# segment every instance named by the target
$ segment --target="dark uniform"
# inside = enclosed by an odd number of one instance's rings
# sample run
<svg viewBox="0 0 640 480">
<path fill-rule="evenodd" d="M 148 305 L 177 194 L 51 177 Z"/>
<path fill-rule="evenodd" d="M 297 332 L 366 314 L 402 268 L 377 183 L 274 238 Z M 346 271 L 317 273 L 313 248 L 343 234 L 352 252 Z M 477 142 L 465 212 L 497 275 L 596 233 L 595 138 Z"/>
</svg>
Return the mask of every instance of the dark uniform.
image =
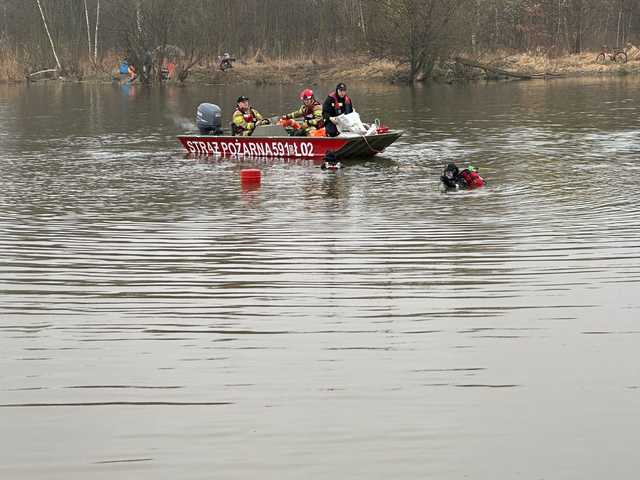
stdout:
<svg viewBox="0 0 640 480">
<path fill-rule="evenodd" d="M 346 94 L 346 87 L 344 83 L 341 83 L 336 86 L 336 90 L 330 93 L 324 102 L 322 109 L 322 114 L 325 124 L 326 135 L 332 137 L 336 137 L 339 133 L 335 124 L 329 120 L 332 117 L 336 117 L 342 114 L 346 114 L 354 112 L 351 99 Z M 339 96 L 338 91 L 340 90 L 345 91 L 345 95 L 343 97 Z"/>
</svg>

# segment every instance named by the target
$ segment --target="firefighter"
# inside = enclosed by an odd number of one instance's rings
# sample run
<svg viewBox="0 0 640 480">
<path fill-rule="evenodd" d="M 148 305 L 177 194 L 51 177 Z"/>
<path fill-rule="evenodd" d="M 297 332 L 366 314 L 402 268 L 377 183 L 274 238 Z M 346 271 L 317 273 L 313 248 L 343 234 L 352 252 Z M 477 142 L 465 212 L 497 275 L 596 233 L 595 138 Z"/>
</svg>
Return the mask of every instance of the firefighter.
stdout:
<svg viewBox="0 0 640 480">
<path fill-rule="evenodd" d="M 301 92 L 299 97 L 303 104 L 299 109 L 293 112 L 283 115 L 282 119 L 286 121 L 291 119 L 302 118 L 303 120 L 300 125 L 300 129 L 297 129 L 294 133 L 294 135 L 306 136 L 310 134 L 313 130 L 320 129 L 324 126 L 324 121 L 322 117 L 322 105 L 315 99 L 313 90 L 307 88 Z"/>
<path fill-rule="evenodd" d="M 232 134 L 235 135 L 247 136 L 252 134 L 256 126 L 270 123 L 268 119 L 263 119 L 262 115 L 249 104 L 249 98 L 243 95 L 237 99 L 237 106 L 232 118 Z"/>
<path fill-rule="evenodd" d="M 326 135 L 332 137 L 336 137 L 339 133 L 334 122 L 336 117 L 342 114 L 347 114 L 354 111 L 351 99 L 346 95 L 347 89 L 345 83 L 339 83 L 336 87 L 335 91 L 330 93 L 324 102 L 322 109 L 322 115 L 325 123 Z"/>
</svg>

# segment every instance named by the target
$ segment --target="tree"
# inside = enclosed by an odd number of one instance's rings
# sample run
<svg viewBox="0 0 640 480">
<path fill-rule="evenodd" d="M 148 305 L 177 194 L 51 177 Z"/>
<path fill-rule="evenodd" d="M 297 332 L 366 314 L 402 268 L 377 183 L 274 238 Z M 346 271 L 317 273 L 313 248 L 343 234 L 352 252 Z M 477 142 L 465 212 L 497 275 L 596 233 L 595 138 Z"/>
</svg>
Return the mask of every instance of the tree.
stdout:
<svg viewBox="0 0 640 480">
<path fill-rule="evenodd" d="M 446 0 L 382 0 L 380 4 L 380 18 L 382 23 L 377 25 L 383 33 L 388 55 L 397 59 L 407 61 L 410 68 L 410 76 L 412 80 L 419 80 L 430 75 L 437 59 L 447 57 L 450 51 L 459 45 L 455 29 L 462 19 L 461 13 L 468 1 L 464 0 L 453 2 Z"/>
</svg>

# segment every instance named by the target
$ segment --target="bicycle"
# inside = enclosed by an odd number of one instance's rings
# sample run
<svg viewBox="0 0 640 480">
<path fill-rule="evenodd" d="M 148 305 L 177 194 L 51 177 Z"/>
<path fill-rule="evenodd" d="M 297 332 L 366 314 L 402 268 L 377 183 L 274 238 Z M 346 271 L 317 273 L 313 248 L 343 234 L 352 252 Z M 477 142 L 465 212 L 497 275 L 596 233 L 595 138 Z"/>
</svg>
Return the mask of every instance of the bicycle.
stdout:
<svg viewBox="0 0 640 480">
<path fill-rule="evenodd" d="M 600 64 L 604 64 L 607 60 L 612 61 L 619 64 L 627 63 L 627 55 L 625 50 L 617 47 L 611 52 L 605 44 L 601 50 L 596 59 L 596 63 Z"/>
</svg>

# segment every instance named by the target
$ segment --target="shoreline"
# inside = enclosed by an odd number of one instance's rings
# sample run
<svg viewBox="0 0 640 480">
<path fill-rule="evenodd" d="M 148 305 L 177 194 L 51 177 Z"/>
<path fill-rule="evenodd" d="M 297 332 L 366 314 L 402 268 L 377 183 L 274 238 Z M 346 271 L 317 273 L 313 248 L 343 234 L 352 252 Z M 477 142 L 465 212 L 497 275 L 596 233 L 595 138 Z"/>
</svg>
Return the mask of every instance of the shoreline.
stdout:
<svg viewBox="0 0 640 480">
<path fill-rule="evenodd" d="M 385 60 L 355 57 L 332 63 L 313 61 L 238 61 L 232 70 L 224 72 L 210 68 L 202 68 L 193 71 L 186 83 L 277 85 L 282 84 L 307 83 L 313 85 L 320 81 L 369 81 L 394 84 L 410 84 L 408 66 Z M 595 76 L 613 76 L 640 75 L 640 56 L 632 58 L 625 64 L 618 64 L 611 62 L 596 64 L 597 52 L 587 52 L 579 55 L 571 55 L 553 59 L 545 56 L 531 56 L 526 54 L 502 55 L 492 54 L 478 57 L 479 62 L 513 72 L 528 74 L 548 74 L 548 78 L 565 78 Z M 463 67 L 451 60 L 440 64 L 434 70 L 432 78 L 423 82 L 432 81 L 450 83 L 479 80 L 502 81 L 509 78 L 488 73 L 478 68 Z"/>
<path fill-rule="evenodd" d="M 329 62 L 316 59 L 266 59 L 258 58 L 237 60 L 232 69 L 222 72 L 213 64 L 205 63 L 192 68 L 184 84 L 243 85 L 282 85 L 301 84 L 316 85 L 321 82 L 362 81 L 391 84 L 410 84 L 408 66 L 388 60 L 374 59 L 363 56 L 352 56 L 333 60 Z M 630 56 L 627 63 L 619 64 L 609 61 L 603 64 L 596 63 L 597 51 L 554 58 L 542 55 L 514 54 L 488 54 L 473 57 L 477 62 L 514 73 L 540 75 L 542 79 L 640 75 L 640 49 Z M 449 83 L 484 80 L 489 81 L 508 81 L 516 79 L 485 71 L 476 67 L 465 67 L 450 60 L 441 63 L 434 68 L 431 78 L 418 83 L 425 83 L 429 81 Z M 88 68 L 77 78 L 40 78 L 26 83 L 39 83 L 43 81 L 108 82 L 121 81 L 116 69 L 107 67 L 93 72 Z M 9 78 L 0 80 L 0 84 L 19 84 L 27 81 Z M 108 65 L 116 63 L 113 59 L 109 59 Z M 168 80 L 170 84 L 179 82 Z"/>
</svg>

